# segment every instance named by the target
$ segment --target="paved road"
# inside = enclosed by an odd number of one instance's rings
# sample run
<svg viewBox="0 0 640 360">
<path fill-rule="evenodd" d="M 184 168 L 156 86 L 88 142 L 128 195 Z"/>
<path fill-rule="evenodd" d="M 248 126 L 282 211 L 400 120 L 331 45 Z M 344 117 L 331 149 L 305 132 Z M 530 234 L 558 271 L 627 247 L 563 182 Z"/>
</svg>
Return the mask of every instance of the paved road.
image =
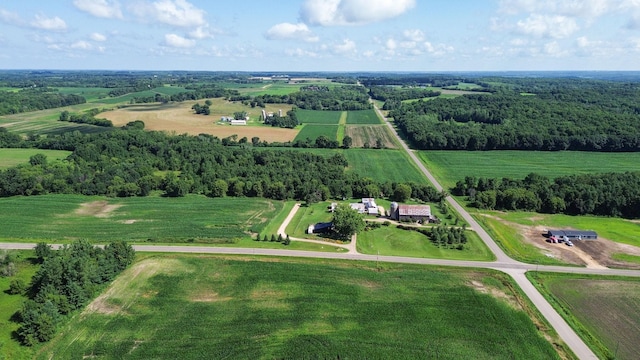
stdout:
<svg viewBox="0 0 640 360">
<path fill-rule="evenodd" d="M 597 359 L 597 357 L 581 339 L 577 335 L 543 297 L 518 268 L 521 268 L 524 264 L 510 258 L 506 254 L 470 214 L 451 196 L 447 196 L 446 200 L 463 218 L 480 237 L 483 241 L 495 255 L 498 263 L 502 263 L 508 266 L 500 269 L 511 275 L 516 282 L 525 292 L 532 302 L 555 329 L 558 334 L 562 339 L 580 359 Z M 422 172 L 439 192 L 445 190 L 398 134 L 395 129 L 389 121 L 382 113 L 378 107 L 374 105 L 375 109 L 385 122 L 404 149 Z"/>
</svg>

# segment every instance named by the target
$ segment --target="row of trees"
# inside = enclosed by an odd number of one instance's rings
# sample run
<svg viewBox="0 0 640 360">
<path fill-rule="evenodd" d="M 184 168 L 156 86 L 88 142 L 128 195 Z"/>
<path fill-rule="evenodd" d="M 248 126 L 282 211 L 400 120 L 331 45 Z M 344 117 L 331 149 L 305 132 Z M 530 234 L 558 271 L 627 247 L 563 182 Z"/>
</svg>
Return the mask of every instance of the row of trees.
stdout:
<svg viewBox="0 0 640 360">
<path fill-rule="evenodd" d="M 364 87 L 355 85 L 349 85 L 332 87 L 313 85 L 301 87 L 300 91 L 285 95 L 274 95 L 268 94 L 256 96 L 252 98 L 246 95 L 236 95 L 229 98 L 230 101 L 245 101 L 254 106 L 264 107 L 264 104 L 272 103 L 285 104 L 291 104 L 301 109 L 316 110 L 331 110 L 338 111 L 361 110 L 371 109 L 372 105 L 369 102 L 369 96 L 367 91 Z"/>
<path fill-rule="evenodd" d="M 96 247 L 84 240 L 80 240 L 68 245 L 63 246 L 60 250 L 54 251 L 45 243 L 38 244 L 36 248 L 36 255 L 42 264 L 32 279 L 28 294 L 30 299 L 26 301 L 18 314 L 20 321 L 20 326 L 17 333 L 22 343 L 29 346 L 50 340 L 55 333 L 58 324 L 64 315 L 82 307 L 95 295 L 102 285 L 112 280 L 122 271 L 133 262 L 135 255 L 133 248 L 125 242 L 114 242 L 107 245 L 103 248 Z"/>
<path fill-rule="evenodd" d="M 98 109 L 91 109 L 86 112 L 81 114 L 75 113 L 71 113 L 68 111 L 62 111 L 59 117 L 59 121 L 63 121 L 76 123 L 87 124 L 96 126 L 107 127 L 113 127 L 113 123 L 107 119 L 100 119 L 94 117 L 101 111 Z"/>
<path fill-rule="evenodd" d="M 501 179 L 466 177 L 464 181 L 459 181 L 451 191 L 456 195 L 466 195 L 471 206 L 487 209 L 535 211 L 546 213 L 561 213 L 573 215 L 584 215 L 588 214 L 630 218 L 640 218 L 640 172 L 627 172 L 625 173 L 612 173 L 564 176 L 553 180 L 536 174 L 531 174 L 521 180 L 505 178 Z"/>
<path fill-rule="evenodd" d="M 415 147 L 422 149 L 479 150 L 509 149 L 528 150 L 636 151 L 640 150 L 640 129 L 637 125 L 640 108 L 636 100 L 640 94 L 639 88 L 626 83 L 559 80 L 532 80 L 526 94 L 502 86 L 493 95 L 466 95 L 451 99 L 438 99 L 406 103 L 390 113 L 401 131 L 405 133 Z M 521 84 L 515 87 L 521 91 L 527 87 Z"/>
<path fill-rule="evenodd" d="M 98 134 L 67 133 L 45 138 L 21 141 L 20 146 L 74 151 L 66 161 L 49 162 L 40 157 L 32 162 L 0 171 L 0 196 L 33 195 L 52 193 L 66 193 L 115 196 L 145 196 L 154 191 L 160 190 L 167 196 L 183 196 L 190 193 L 212 196 L 241 196 L 304 200 L 307 195 L 321 189 L 325 197 L 340 198 L 390 196 L 398 185 L 390 182 L 380 183 L 345 170 L 348 164 L 343 154 L 318 155 L 305 152 L 249 146 L 245 138 L 244 146 L 238 142 L 225 141 L 209 135 L 190 136 L 185 134 L 177 136 L 159 132 L 136 131 L 144 125 L 137 123 L 126 130 L 118 129 Z M 427 184 L 410 184 L 414 197 L 427 201 L 439 201 L 441 194 Z"/>
<path fill-rule="evenodd" d="M 383 110 L 392 110 L 400 108 L 404 100 L 428 98 L 433 97 L 438 97 L 442 92 L 432 90 L 428 87 L 400 87 L 402 88 L 387 86 L 372 86 L 369 90 L 369 95 L 376 100 L 384 101 Z"/>
<path fill-rule="evenodd" d="M 129 102 L 133 104 L 138 103 L 151 103 L 158 102 L 162 103 L 190 101 L 196 100 L 234 96 L 238 94 L 238 90 L 228 89 L 214 85 L 208 85 L 206 86 L 194 86 L 186 87 L 187 91 L 179 92 L 171 95 L 158 93 L 150 96 L 139 96 L 133 97 Z"/>
</svg>

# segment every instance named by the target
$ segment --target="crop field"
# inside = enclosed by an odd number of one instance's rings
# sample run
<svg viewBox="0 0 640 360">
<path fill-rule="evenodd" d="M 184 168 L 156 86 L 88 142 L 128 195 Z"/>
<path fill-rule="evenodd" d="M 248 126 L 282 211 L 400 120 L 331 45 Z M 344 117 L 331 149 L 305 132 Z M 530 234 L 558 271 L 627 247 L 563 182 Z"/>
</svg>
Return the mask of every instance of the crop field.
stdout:
<svg viewBox="0 0 640 360">
<path fill-rule="evenodd" d="M 358 125 L 381 124 L 381 121 L 374 110 L 372 109 L 370 110 L 348 111 L 347 120 L 347 124 Z"/>
<path fill-rule="evenodd" d="M 348 170 L 355 172 L 364 177 L 369 177 L 376 181 L 383 182 L 389 181 L 394 182 L 422 182 L 426 181 L 422 174 L 403 151 L 386 149 L 352 149 L 344 150 L 344 155 L 346 156 L 349 166 Z"/>
<path fill-rule="evenodd" d="M 64 159 L 70 155 L 71 151 L 55 150 L 29 149 L 14 149 L 0 148 L 0 170 L 18 165 L 28 163 L 31 156 L 38 154 L 42 154 L 46 156 L 49 161 L 54 160 L 59 160 Z"/>
<path fill-rule="evenodd" d="M 298 140 L 305 141 L 308 137 L 311 141 L 315 141 L 316 138 L 323 135 L 328 137 L 331 140 L 337 140 L 338 125 L 331 125 L 309 124 L 305 124 L 295 138 L 294 140 Z"/>
<path fill-rule="evenodd" d="M 519 308 L 508 277 L 492 270 L 455 270 L 403 265 L 381 265 L 322 260 L 174 255 L 144 258 L 124 272 L 102 295 L 91 303 L 81 316 L 75 316 L 53 341 L 35 356 L 40 359 L 93 357 L 142 359 L 157 358 L 199 359 L 205 357 L 218 359 L 332 358 L 401 359 L 405 358 L 480 359 L 560 359 L 559 355 L 537 329 L 527 313 Z M 502 293 L 504 300 L 491 296 L 488 291 Z"/>
<path fill-rule="evenodd" d="M 475 233 L 467 231 L 468 242 L 463 250 L 450 249 L 438 247 L 431 243 L 427 236 L 416 231 L 412 231 L 397 229 L 394 225 L 390 225 L 371 230 L 365 231 L 358 235 L 357 240 L 357 248 L 359 252 L 373 255 L 378 254 L 382 255 L 459 260 L 490 261 L 494 260 L 494 256 Z"/>
<path fill-rule="evenodd" d="M 555 177 L 566 175 L 611 172 L 640 171 L 640 153 L 615 153 L 581 152 L 568 151 L 558 152 L 514 151 L 420 151 L 419 156 L 425 164 L 440 181 L 447 187 L 453 187 L 458 180 L 463 180 L 465 176 L 500 178 L 504 177 L 523 178 L 530 173 L 534 172 L 544 176 Z"/>
<path fill-rule="evenodd" d="M 636 360 L 640 351 L 640 313 L 638 309 L 640 305 L 640 280 L 629 278 L 603 278 L 594 277 L 588 278 L 565 274 L 549 274 L 543 273 L 531 278 L 552 299 L 551 303 L 578 333 L 592 348 L 600 358 L 611 358 L 627 360 Z"/>
<path fill-rule="evenodd" d="M 305 124 L 324 124 L 335 125 L 339 124 L 343 111 L 323 111 L 309 110 L 299 109 L 295 111 L 300 123 Z"/>
<path fill-rule="evenodd" d="M 257 232 L 261 231 L 271 217 L 281 209 L 283 203 L 264 199 L 236 198 L 208 198 L 201 196 L 189 196 L 182 198 L 147 197 L 143 198 L 119 198 L 85 197 L 77 195 L 45 195 L 30 197 L 13 197 L 0 199 L 0 216 L 3 220 L 2 232 L 1 236 L 4 240 L 32 242 L 38 241 L 61 242 L 82 238 L 97 242 L 105 242 L 117 240 L 156 242 L 160 243 L 183 242 L 232 244 L 238 239 L 249 238 L 248 231 Z"/>
<path fill-rule="evenodd" d="M 98 101 L 105 98 L 109 98 L 109 91 L 112 90 L 107 88 L 93 87 L 62 87 L 58 88 L 59 92 L 63 94 L 73 94 L 81 96 L 85 98 L 89 102 Z"/>
<path fill-rule="evenodd" d="M 163 105 L 155 104 L 144 104 L 127 107 L 99 114 L 98 117 L 105 118 L 111 120 L 115 126 L 122 126 L 129 122 L 136 120 L 142 120 L 145 124 L 145 129 L 170 132 L 174 131 L 179 134 L 185 133 L 195 135 L 202 133 L 210 134 L 222 138 L 236 134 L 240 138 L 245 137 L 250 138 L 257 136 L 262 140 L 284 142 L 293 140 L 298 132 L 298 130 L 278 128 L 261 125 L 261 108 L 251 108 L 240 103 L 229 102 L 221 98 L 212 99 L 211 115 L 207 116 L 194 114 L 191 108 L 196 102 L 203 104 L 205 100 L 197 101 L 188 101 L 180 103 L 172 103 Z M 226 123 L 219 123 L 221 116 L 231 116 L 238 111 L 246 111 L 250 119 L 247 126 L 232 126 Z M 276 112 L 281 109 L 285 112 L 291 109 L 291 105 L 269 104 L 265 111 Z"/>
<path fill-rule="evenodd" d="M 60 114 L 63 110 L 67 110 L 71 112 L 79 112 L 93 108 L 97 106 L 96 104 L 87 103 L 61 108 L 44 110 L 4 116 L 0 116 L 0 126 L 5 128 L 10 131 L 21 134 L 26 134 L 30 133 L 44 135 L 64 133 L 63 132 L 79 131 L 83 133 L 92 133 L 109 131 L 109 128 L 102 127 L 83 124 L 78 124 L 58 121 Z"/>
<path fill-rule="evenodd" d="M 389 131 L 386 125 L 360 125 L 356 126 L 346 126 L 346 134 L 352 138 L 352 147 L 356 148 L 365 147 L 365 145 L 371 148 L 375 147 L 379 138 L 382 142 L 383 146 L 386 148 L 396 149 L 398 147 L 395 139 Z"/>
</svg>

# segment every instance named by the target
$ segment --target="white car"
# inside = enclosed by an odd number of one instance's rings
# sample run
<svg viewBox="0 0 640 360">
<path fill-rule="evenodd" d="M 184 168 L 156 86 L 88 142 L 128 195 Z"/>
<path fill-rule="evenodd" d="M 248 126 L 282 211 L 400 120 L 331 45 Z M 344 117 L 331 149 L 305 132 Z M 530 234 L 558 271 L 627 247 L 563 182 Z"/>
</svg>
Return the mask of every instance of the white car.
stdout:
<svg viewBox="0 0 640 360">
<path fill-rule="evenodd" d="M 565 242 L 567 246 L 573 246 L 573 244 L 570 240 L 566 240 Z"/>
</svg>

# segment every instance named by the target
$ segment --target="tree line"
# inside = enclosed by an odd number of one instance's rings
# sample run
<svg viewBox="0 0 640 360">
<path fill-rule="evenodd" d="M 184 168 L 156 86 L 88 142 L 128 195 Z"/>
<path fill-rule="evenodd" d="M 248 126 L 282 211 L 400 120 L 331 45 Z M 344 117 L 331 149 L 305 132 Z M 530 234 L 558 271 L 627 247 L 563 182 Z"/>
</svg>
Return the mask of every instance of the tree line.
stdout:
<svg viewBox="0 0 640 360">
<path fill-rule="evenodd" d="M 96 108 L 95 108 L 87 111 L 81 114 L 76 113 L 72 113 L 66 110 L 62 111 L 59 117 L 59 121 L 78 123 L 104 127 L 113 127 L 113 123 L 107 119 L 103 119 L 95 118 L 96 115 L 102 111 Z"/>
<path fill-rule="evenodd" d="M 49 109 L 80 104 L 86 103 L 86 99 L 82 96 L 71 94 L 63 94 L 52 88 L 28 88 L 17 91 L 0 91 L 0 115 L 7 115 L 39 110 Z"/>
<path fill-rule="evenodd" d="M 511 88 L 505 85 L 495 88 L 496 92 L 491 95 L 465 95 L 450 99 L 437 99 L 404 104 L 390 113 L 401 131 L 405 133 L 414 146 L 420 149 L 478 150 L 499 150 L 503 149 L 526 150 L 635 151 L 640 151 L 640 129 L 637 125 L 640 114 L 640 108 L 636 100 L 640 95 L 640 89 L 630 83 L 558 79 L 538 80 L 519 80 Z"/>
<path fill-rule="evenodd" d="M 427 87 L 404 87 L 380 86 L 371 86 L 369 90 L 369 95 L 376 100 L 384 101 L 383 110 L 391 110 L 399 108 L 404 100 L 428 98 L 433 97 L 438 97 L 441 93 L 441 92 L 433 90 Z"/>
<path fill-rule="evenodd" d="M 111 281 L 121 272 L 133 262 L 136 253 L 130 245 L 122 241 L 110 243 L 103 248 L 94 246 L 85 240 L 80 240 L 68 245 L 64 245 L 60 250 L 54 251 L 45 243 L 38 244 L 35 249 L 37 258 L 42 264 L 31 280 L 27 293 L 29 298 L 17 314 L 20 326 L 16 332 L 22 344 L 29 346 L 50 340 L 55 334 L 57 328 L 64 316 L 84 306 L 101 289 L 101 285 Z"/>
<path fill-rule="evenodd" d="M 564 176 L 552 179 L 533 173 L 521 180 L 506 178 L 500 179 L 467 177 L 462 181 L 458 181 L 452 191 L 455 195 L 466 196 L 471 206 L 486 209 L 531 211 L 554 214 L 559 213 L 574 215 L 595 215 L 630 218 L 640 218 L 640 172 L 627 172 L 623 173 L 610 173 Z"/>
<path fill-rule="evenodd" d="M 342 198 L 390 196 L 398 184 L 377 182 L 345 170 L 348 164 L 343 154 L 337 153 L 326 156 L 291 150 L 253 147 L 245 140 L 231 142 L 206 134 L 195 136 L 142 131 L 143 122 L 135 122 L 125 128 L 97 134 L 68 133 L 42 138 L 21 140 L 18 146 L 73 151 L 66 161 L 47 162 L 46 156 L 32 157 L 31 162 L 0 171 L 0 196 L 31 195 L 58 193 L 117 196 L 147 196 L 153 191 L 160 191 L 166 196 L 184 196 L 188 194 L 201 194 L 212 197 L 229 196 L 263 197 L 280 200 L 287 199 L 304 200 L 308 194 L 321 190 L 324 198 Z M 415 198 L 427 201 L 439 201 L 443 196 L 428 184 L 409 184 Z"/>
<path fill-rule="evenodd" d="M 283 95 L 266 94 L 253 97 L 246 95 L 229 96 L 229 101 L 245 101 L 253 106 L 257 106 L 264 107 L 266 103 L 291 104 L 301 109 L 316 110 L 331 110 L 335 111 L 364 110 L 371 109 L 372 105 L 369 102 L 369 96 L 367 91 L 363 86 L 351 85 L 337 86 L 333 87 L 314 85 L 300 87 L 300 91 L 289 94 Z"/>
</svg>

